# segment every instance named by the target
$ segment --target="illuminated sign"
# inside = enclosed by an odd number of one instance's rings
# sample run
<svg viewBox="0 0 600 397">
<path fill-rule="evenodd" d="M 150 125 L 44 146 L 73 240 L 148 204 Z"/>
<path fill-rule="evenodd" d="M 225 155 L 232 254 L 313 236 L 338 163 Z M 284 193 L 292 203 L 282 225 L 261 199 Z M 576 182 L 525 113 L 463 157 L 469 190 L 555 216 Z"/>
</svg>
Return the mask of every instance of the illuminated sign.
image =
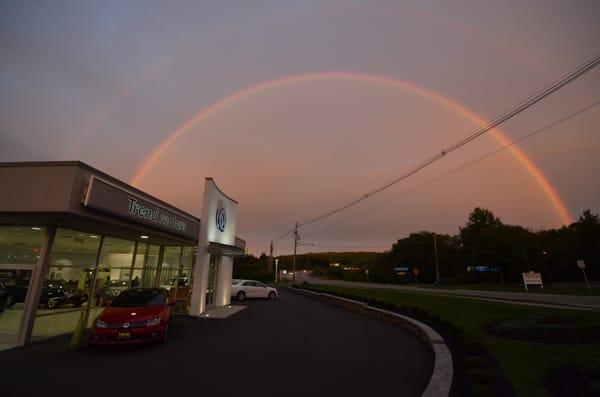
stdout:
<svg viewBox="0 0 600 397">
<path fill-rule="evenodd" d="M 93 175 L 84 193 L 83 206 L 101 211 L 132 221 L 173 233 L 179 234 L 188 238 L 196 239 L 199 231 L 199 221 L 188 215 L 170 208 L 149 198 L 144 198 L 125 188 L 99 178 Z"/>
<path fill-rule="evenodd" d="M 157 207 L 147 207 L 142 204 L 140 204 L 138 200 L 132 197 L 129 197 L 129 203 L 128 210 L 129 214 L 137 216 L 179 231 L 185 232 L 186 228 L 186 223 L 178 219 L 169 213 L 164 211 Z"/>
<path fill-rule="evenodd" d="M 224 232 L 226 224 L 226 213 L 224 208 L 223 207 L 222 203 L 220 203 L 219 207 L 216 212 L 216 225 L 217 229 L 221 232 Z"/>
</svg>

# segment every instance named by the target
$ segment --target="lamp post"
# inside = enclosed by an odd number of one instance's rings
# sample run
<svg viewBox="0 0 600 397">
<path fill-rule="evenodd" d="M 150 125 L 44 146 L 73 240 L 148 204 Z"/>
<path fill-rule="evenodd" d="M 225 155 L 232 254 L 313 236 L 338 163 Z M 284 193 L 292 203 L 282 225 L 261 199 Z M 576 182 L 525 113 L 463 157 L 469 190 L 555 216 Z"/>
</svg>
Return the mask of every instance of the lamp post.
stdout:
<svg viewBox="0 0 600 397">
<path fill-rule="evenodd" d="M 278 281 L 278 265 L 279 259 L 277 258 L 275 258 L 275 283 L 279 282 Z"/>
</svg>

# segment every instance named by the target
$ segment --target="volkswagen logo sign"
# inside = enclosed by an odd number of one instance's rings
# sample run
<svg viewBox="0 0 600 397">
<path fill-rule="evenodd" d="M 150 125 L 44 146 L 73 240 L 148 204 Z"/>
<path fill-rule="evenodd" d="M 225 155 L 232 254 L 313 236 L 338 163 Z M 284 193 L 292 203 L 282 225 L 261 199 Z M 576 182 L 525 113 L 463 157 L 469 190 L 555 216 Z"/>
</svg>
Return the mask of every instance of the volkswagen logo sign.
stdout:
<svg viewBox="0 0 600 397">
<path fill-rule="evenodd" d="M 216 214 L 216 225 L 217 229 L 221 232 L 224 232 L 226 224 L 226 216 L 225 209 L 221 206 L 218 207 Z"/>
<path fill-rule="evenodd" d="M 127 322 L 123 324 L 123 328 L 129 328 L 130 324 L 130 323 Z"/>
</svg>

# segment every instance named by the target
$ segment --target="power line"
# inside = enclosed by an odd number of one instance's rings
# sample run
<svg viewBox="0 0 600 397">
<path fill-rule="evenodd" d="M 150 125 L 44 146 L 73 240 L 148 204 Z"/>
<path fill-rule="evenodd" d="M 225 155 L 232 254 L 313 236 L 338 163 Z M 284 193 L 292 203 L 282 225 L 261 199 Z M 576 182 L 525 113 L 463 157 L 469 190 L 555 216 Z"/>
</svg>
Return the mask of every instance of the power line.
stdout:
<svg viewBox="0 0 600 397">
<path fill-rule="evenodd" d="M 439 176 L 429 180 L 422 184 L 418 185 L 399 194 L 394 196 L 388 200 L 370 207 L 362 211 L 355 214 L 351 217 L 328 225 L 311 233 L 312 234 L 320 233 L 319 232 L 349 221 L 375 209 L 379 208 L 389 203 L 427 186 L 475 164 L 519 143 L 546 131 L 553 127 L 566 121 L 596 106 L 600 105 L 600 100 L 599 100 L 589 105 L 579 109 L 562 118 L 551 123 L 543 127 L 521 137 L 507 144 L 485 154 L 465 164 Z"/>
<path fill-rule="evenodd" d="M 381 249 L 390 248 L 390 246 L 389 245 L 385 246 L 346 246 L 324 245 L 313 243 L 302 243 L 298 245 L 301 246 L 312 246 L 324 248 L 348 249 L 358 249 L 362 248 L 369 249 Z"/>
<path fill-rule="evenodd" d="M 371 191 L 348 203 L 324 214 L 298 224 L 299 228 L 316 222 L 345 210 L 383 191 L 415 174 L 454 151 L 469 143 L 520 113 L 594 68 L 600 64 L 600 55 L 599 55 L 579 66 L 549 86 L 541 90 L 536 94 L 520 103 L 511 109 L 498 116 L 485 126 L 473 132 L 473 133 L 452 145 L 444 149 L 410 170 L 388 183 Z"/>
</svg>

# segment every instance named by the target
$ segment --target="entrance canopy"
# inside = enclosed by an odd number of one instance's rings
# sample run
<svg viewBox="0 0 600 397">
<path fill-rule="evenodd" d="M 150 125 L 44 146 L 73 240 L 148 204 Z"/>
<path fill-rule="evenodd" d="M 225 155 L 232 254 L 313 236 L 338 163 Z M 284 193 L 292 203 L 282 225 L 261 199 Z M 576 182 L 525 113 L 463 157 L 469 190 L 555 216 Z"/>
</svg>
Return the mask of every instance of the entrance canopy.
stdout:
<svg viewBox="0 0 600 397">
<path fill-rule="evenodd" d="M 227 256 L 244 256 L 246 251 L 242 248 L 235 246 L 213 242 L 209 242 L 208 250 L 210 254 L 220 255 Z"/>
</svg>

